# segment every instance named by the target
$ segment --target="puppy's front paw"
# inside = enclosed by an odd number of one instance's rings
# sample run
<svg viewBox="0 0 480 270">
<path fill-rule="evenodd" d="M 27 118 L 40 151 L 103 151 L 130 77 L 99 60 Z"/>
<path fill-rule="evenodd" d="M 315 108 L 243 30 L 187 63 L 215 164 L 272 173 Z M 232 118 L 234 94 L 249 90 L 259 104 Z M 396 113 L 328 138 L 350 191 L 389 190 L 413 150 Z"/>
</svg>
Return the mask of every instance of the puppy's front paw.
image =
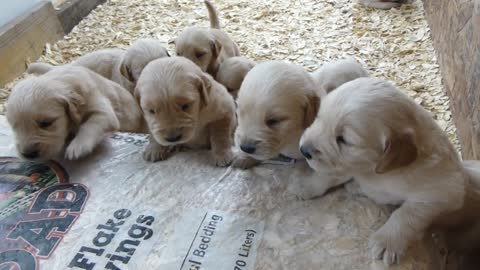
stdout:
<svg viewBox="0 0 480 270">
<path fill-rule="evenodd" d="M 369 245 L 371 249 L 372 255 L 375 260 L 383 260 L 384 264 L 388 266 L 395 264 L 398 264 L 406 249 L 408 244 L 400 235 L 388 233 L 381 228 L 372 235 L 370 239 Z"/>
<path fill-rule="evenodd" d="M 256 160 L 251 157 L 245 155 L 239 154 L 237 155 L 236 155 L 232 163 L 232 167 L 237 168 L 244 169 L 248 169 L 253 167 L 260 163 Z"/>
<path fill-rule="evenodd" d="M 225 153 L 219 154 L 213 154 L 215 163 L 216 166 L 221 167 L 225 167 L 231 164 L 233 159 L 233 153 L 230 151 L 226 151 Z"/>
<path fill-rule="evenodd" d="M 65 151 L 65 158 L 68 160 L 75 160 L 80 158 L 86 155 L 91 153 L 95 147 L 95 141 L 85 140 L 80 137 L 75 137 L 67 147 Z"/>
<path fill-rule="evenodd" d="M 153 143 L 149 143 L 146 147 L 143 153 L 143 157 L 145 161 L 155 162 L 158 161 L 166 160 L 171 155 L 172 151 L 173 150 L 168 147 Z"/>
</svg>

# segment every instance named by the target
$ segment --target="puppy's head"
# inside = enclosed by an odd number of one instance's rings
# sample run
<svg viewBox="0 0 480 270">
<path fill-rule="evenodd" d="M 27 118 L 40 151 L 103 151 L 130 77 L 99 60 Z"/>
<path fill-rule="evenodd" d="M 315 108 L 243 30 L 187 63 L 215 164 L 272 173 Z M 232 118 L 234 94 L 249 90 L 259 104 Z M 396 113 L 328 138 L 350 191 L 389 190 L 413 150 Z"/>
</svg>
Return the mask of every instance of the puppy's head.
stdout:
<svg viewBox="0 0 480 270">
<path fill-rule="evenodd" d="M 211 72 L 216 70 L 219 64 L 218 57 L 222 48 L 221 44 L 209 30 L 194 27 L 190 27 L 183 31 L 175 40 L 176 52 L 176 56 L 182 56 L 189 59 L 202 69 L 203 72 Z"/>
<path fill-rule="evenodd" d="M 81 120 L 80 110 L 84 101 L 76 89 L 78 85 L 71 81 L 50 79 L 46 77 L 48 75 L 44 75 L 34 78 L 30 78 L 20 82 L 14 87 L 6 105 L 7 110 L 6 115 L 8 121 L 14 132 L 17 150 L 20 156 L 29 160 L 40 160 L 53 159 L 63 152 L 63 150 L 71 135 L 79 125 Z"/>
<path fill-rule="evenodd" d="M 181 144 L 187 142 L 193 138 L 195 130 L 198 124 L 200 111 L 208 105 L 211 88 L 211 77 L 203 72 L 193 63 L 187 59 L 182 57 L 165 58 L 158 59 L 148 64 L 141 75 L 135 90 L 135 95 L 140 104 L 145 116 L 150 132 L 157 142 L 162 145 L 172 145 Z"/>
<path fill-rule="evenodd" d="M 317 111 L 319 103 L 319 98 L 314 92 L 315 84 L 312 78 L 303 68 L 290 64 L 277 61 L 271 61 L 256 65 L 247 75 L 242 84 L 237 101 L 238 107 L 237 111 L 238 125 L 235 135 L 235 141 L 242 151 L 259 160 L 271 159 L 281 153 L 295 157 L 301 157 L 297 147 L 302 131 L 312 123 Z M 292 149 L 296 153 L 284 153 Z"/>
<path fill-rule="evenodd" d="M 170 56 L 166 48 L 162 46 L 160 42 L 156 40 L 152 39 L 139 39 L 134 42 L 126 51 L 121 64 L 120 69 L 121 74 L 131 82 L 135 84 L 140 76 L 142 71 L 148 63 L 156 59 Z"/>
<path fill-rule="evenodd" d="M 246 75 L 256 64 L 255 62 L 251 60 L 244 57 L 230 57 L 220 64 L 219 69 L 216 75 L 216 80 L 227 88 L 228 92 L 235 96 L 236 96 Z"/>
<path fill-rule="evenodd" d="M 415 103 L 389 83 L 378 79 L 370 78 L 361 78 L 344 84 L 330 94 L 323 100 L 317 117 L 313 124 L 305 131 L 300 142 L 300 149 L 312 168 L 318 170 L 326 165 L 338 173 L 349 173 L 354 175 L 360 173 L 376 173 L 381 174 L 410 165 L 418 159 L 418 143 L 420 139 L 417 133 L 417 116 L 424 113 Z"/>
</svg>

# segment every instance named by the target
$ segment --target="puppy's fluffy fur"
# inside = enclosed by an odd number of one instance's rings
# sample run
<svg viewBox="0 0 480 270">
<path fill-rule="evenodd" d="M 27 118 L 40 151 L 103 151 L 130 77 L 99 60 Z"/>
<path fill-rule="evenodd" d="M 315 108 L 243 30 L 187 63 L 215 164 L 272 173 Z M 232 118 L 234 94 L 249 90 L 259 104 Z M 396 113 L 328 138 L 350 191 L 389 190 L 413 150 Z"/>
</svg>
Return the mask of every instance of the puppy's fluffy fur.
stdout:
<svg viewBox="0 0 480 270">
<path fill-rule="evenodd" d="M 400 7 L 401 5 L 409 2 L 409 0 L 357 0 L 357 4 L 358 3 L 366 7 L 370 7 L 380 9 L 390 9 L 394 7 Z"/>
<path fill-rule="evenodd" d="M 301 67 L 288 63 L 277 61 L 268 61 L 256 65 L 246 76 L 241 86 L 237 101 L 238 126 L 235 133 L 235 143 L 242 150 L 234 162 L 234 167 L 247 168 L 256 164 L 258 160 L 264 160 L 276 157 L 280 154 L 294 158 L 301 158 L 298 145 L 301 134 L 314 120 L 319 104 L 320 97 L 326 94 L 322 91 L 317 93 L 317 86 L 311 75 Z"/>
<path fill-rule="evenodd" d="M 352 58 L 347 58 L 345 59 L 329 62 L 321 66 L 319 69 L 311 74 L 321 87 L 328 93 L 332 91 L 344 83 L 362 77 L 369 77 L 368 72 L 364 69 L 362 65 Z"/>
<path fill-rule="evenodd" d="M 441 128 L 436 124 L 431 115 L 391 84 L 382 80 L 371 78 L 360 78 L 342 85 L 323 100 L 316 120 L 304 133 L 301 140 L 301 150 L 308 159 L 309 165 L 316 170 L 321 170 L 326 166 L 335 173 L 352 175 L 364 194 L 379 203 L 400 205 L 385 224 L 370 237 L 373 256 L 389 265 L 397 262 L 412 240 L 419 238 L 432 223 L 457 223 L 469 207 L 467 203 L 470 199 L 467 177 L 463 166 L 454 148 Z"/>
<path fill-rule="evenodd" d="M 182 57 L 174 57 L 155 60 L 146 67 L 139 79 L 135 94 L 143 110 L 150 132 L 150 142 L 144 153 L 144 158 L 149 161 L 165 160 L 177 146 L 198 147 L 211 147 L 216 166 L 225 166 L 231 163 L 232 155 L 231 149 L 233 132 L 235 125 L 235 105 L 233 99 L 224 87 L 207 74 L 202 72 L 199 67 L 189 60 Z"/>
<path fill-rule="evenodd" d="M 22 157 L 35 160 L 56 158 L 66 147 L 65 154 L 66 159 L 76 159 L 89 154 L 107 133 L 115 131 L 138 132 L 145 132 L 145 127 L 141 111 L 131 94 L 119 85 L 106 79 L 84 67 L 65 65 L 54 69 L 41 76 L 28 78 L 18 83 L 14 88 L 7 102 L 7 119 L 14 130 L 17 150 Z"/>
<path fill-rule="evenodd" d="M 238 56 L 241 55 L 237 46 L 227 33 L 220 29 L 219 21 L 217 13 L 214 7 L 209 1 L 205 1 L 209 14 L 211 25 L 210 29 L 195 27 L 190 27 L 184 30 L 175 40 L 176 52 L 177 56 L 182 56 L 188 58 L 200 67 L 202 71 L 207 72 L 215 77 L 221 63 L 226 59 L 230 57 Z"/>
<path fill-rule="evenodd" d="M 243 81 L 246 75 L 256 64 L 255 62 L 245 57 L 237 56 L 239 57 L 232 57 L 227 59 L 221 63 L 215 79 L 227 88 L 228 92 L 234 97 L 236 97 Z"/>
<path fill-rule="evenodd" d="M 80 57 L 71 64 L 78 66 L 83 66 L 119 84 L 132 93 L 141 72 L 146 65 L 151 61 L 160 58 L 169 56 L 168 51 L 158 41 L 151 39 L 139 39 L 132 44 L 126 51 L 119 49 L 104 49 L 92 52 Z M 27 73 L 43 74 L 51 70 L 54 66 L 43 63 L 34 63 L 28 66 Z"/>
</svg>

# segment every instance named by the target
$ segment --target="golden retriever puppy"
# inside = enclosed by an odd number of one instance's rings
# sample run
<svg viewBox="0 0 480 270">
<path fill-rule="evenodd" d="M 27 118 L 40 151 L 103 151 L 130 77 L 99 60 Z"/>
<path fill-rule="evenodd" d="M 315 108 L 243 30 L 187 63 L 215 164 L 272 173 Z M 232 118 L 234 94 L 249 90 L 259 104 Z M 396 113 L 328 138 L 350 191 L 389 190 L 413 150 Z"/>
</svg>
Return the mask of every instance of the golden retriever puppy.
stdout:
<svg viewBox="0 0 480 270">
<path fill-rule="evenodd" d="M 140 39 L 136 41 L 125 51 L 121 49 L 104 49 L 92 52 L 80 57 L 73 62 L 72 65 L 85 67 L 119 84 L 132 93 L 142 70 L 151 61 L 160 58 L 169 56 L 168 51 L 163 47 L 159 41 L 152 39 Z M 54 66 L 43 63 L 34 63 L 28 66 L 27 72 L 35 74 L 43 74 L 51 70 Z"/>
<path fill-rule="evenodd" d="M 200 67 L 202 71 L 206 72 L 215 77 L 221 63 L 228 58 L 240 55 L 239 49 L 233 40 L 229 36 L 227 33 L 220 29 L 219 19 L 216 11 L 212 4 L 208 1 L 204 1 L 209 12 L 211 28 L 207 29 L 198 27 L 190 27 L 184 30 L 175 40 L 176 52 L 177 56 L 182 56 L 188 58 Z"/>
<path fill-rule="evenodd" d="M 329 62 L 321 66 L 319 69 L 312 73 L 312 75 L 319 85 L 321 87 L 328 93 L 332 91 L 344 83 L 362 77 L 367 77 L 369 76 L 368 72 L 364 69 L 362 65 L 353 58 L 347 58 L 345 59 Z"/>
<path fill-rule="evenodd" d="M 22 157 L 31 160 L 37 160 L 54 159 L 64 152 L 65 158 L 73 160 L 84 156 L 92 152 L 97 144 L 110 132 L 118 131 L 133 132 L 144 132 L 146 128 L 140 108 L 133 97 L 126 89 L 86 68 L 72 65 L 68 65 L 55 68 L 41 76 L 28 78 L 20 82 L 14 87 L 6 105 L 7 110 L 6 117 L 14 132 L 17 150 Z"/>
<path fill-rule="evenodd" d="M 293 158 L 303 158 L 298 148 L 299 140 L 303 132 L 313 121 L 317 112 L 320 99 L 326 93 L 318 89 L 312 76 L 301 67 L 289 63 L 278 61 L 267 61 L 256 65 L 246 76 L 241 86 L 237 100 L 238 126 L 235 133 L 235 143 L 241 150 L 233 163 L 234 167 L 247 168 L 257 165 L 258 161 L 270 159 L 276 157 L 280 154 Z"/>
<path fill-rule="evenodd" d="M 236 57 L 232 57 L 227 59 L 223 62 L 220 65 L 215 79 L 227 88 L 228 91 L 235 99 L 238 94 L 241 85 L 246 75 L 256 64 L 255 62 L 245 57 L 238 56 Z"/>
<path fill-rule="evenodd" d="M 370 7 L 380 9 L 390 9 L 394 7 L 399 7 L 403 4 L 408 3 L 408 0 L 357 0 L 357 4 L 358 3 L 366 7 Z"/>
<path fill-rule="evenodd" d="M 188 59 L 181 57 L 170 57 L 156 60 L 147 65 L 140 77 L 135 91 L 135 95 L 139 102 L 144 113 L 146 121 L 150 131 L 150 143 L 144 151 L 144 159 L 148 161 L 156 161 L 168 158 L 172 151 L 182 146 L 193 148 L 211 147 L 214 160 L 217 166 L 226 166 L 230 164 L 233 156 L 231 150 L 233 131 L 236 123 L 235 116 L 235 103 L 225 88 Z"/>
<path fill-rule="evenodd" d="M 381 259 L 388 265 L 398 262 L 410 243 L 414 240 L 420 238 L 427 228 L 442 217 L 463 211 L 468 181 L 461 161 L 449 139 L 428 112 L 388 82 L 373 78 L 360 78 L 344 84 L 324 98 L 315 121 L 305 132 L 301 138 L 300 149 L 311 167 L 316 170 L 321 170 L 327 166 L 333 173 L 352 175 L 363 193 L 378 203 L 399 205 L 385 224 L 371 236 L 370 242 L 374 258 Z"/>
</svg>

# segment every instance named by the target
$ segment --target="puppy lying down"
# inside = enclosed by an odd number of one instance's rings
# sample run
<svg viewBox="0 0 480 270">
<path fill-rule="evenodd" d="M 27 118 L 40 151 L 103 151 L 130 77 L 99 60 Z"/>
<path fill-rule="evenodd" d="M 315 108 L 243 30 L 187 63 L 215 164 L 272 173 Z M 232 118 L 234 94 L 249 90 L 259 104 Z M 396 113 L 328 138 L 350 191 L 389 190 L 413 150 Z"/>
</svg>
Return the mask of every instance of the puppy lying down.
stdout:
<svg viewBox="0 0 480 270">
<path fill-rule="evenodd" d="M 239 90 L 244 79 L 246 75 L 256 64 L 255 62 L 245 57 L 238 56 L 229 58 L 220 64 L 218 71 L 215 78 L 218 82 L 225 86 L 230 94 L 236 99 Z"/>
<path fill-rule="evenodd" d="M 119 84 L 132 93 L 136 83 L 144 67 L 151 61 L 160 58 L 169 56 L 168 51 L 163 47 L 159 41 L 152 39 L 138 39 L 125 51 L 121 49 L 104 49 L 92 52 L 80 57 L 72 63 L 72 65 L 85 67 Z M 36 74 L 43 74 L 51 70 L 54 66 L 44 63 L 31 63 L 26 72 Z"/>
<path fill-rule="evenodd" d="M 326 63 L 327 64 L 322 65 L 319 69 L 312 73 L 312 75 L 319 85 L 328 93 L 332 91 L 344 83 L 361 77 L 368 77 L 369 75 L 366 69 L 359 63 L 353 58 L 345 58 L 347 59 L 338 60 Z"/>
<path fill-rule="evenodd" d="M 135 95 L 143 110 L 150 133 L 150 144 L 145 148 L 144 159 L 150 161 L 164 160 L 176 149 L 182 146 L 196 148 L 211 147 L 212 155 L 217 166 L 226 166 L 230 164 L 233 156 L 231 150 L 233 131 L 236 123 L 235 116 L 235 103 L 225 88 L 188 59 L 182 57 L 161 58 L 148 64 L 141 75 L 135 90 Z"/>
<path fill-rule="evenodd" d="M 309 126 L 315 118 L 321 97 L 325 95 L 323 89 L 318 89 L 311 75 L 301 67 L 289 63 L 278 61 L 268 61 L 256 65 L 246 76 L 241 86 L 237 100 L 238 126 L 235 133 L 235 143 L 241 150 L 233 163 L 234 167 L 247 168 L 252 167 L 262 160 L 266 160 L 276 157 L 280 154 L 293 158 L 302 158 L 298 148 L 299 139 L 305 128 Z"/>
<path fill-rule="evenodd" d="M 208 1 L 204 1 L 207 7 L 209 13 L 211 29 L 207 29 L 198 27 L 190 27 L 184 30 L 175 40 L 176 52 L 177 56 L 182 56 L 188 58 L 200 67 L 202 71 L 206 72 L 215 77 L 221 63 L 230 57 L 239 56 L 240 54 L 238 47 L 225 31 L 221 30 L 217 13 L 212 4 Z"/>
<path fill-rule="evenodd" d="M 372 78 L 360 78 L 342 85 L 323 99 L 317 118 L 302 136 L 300 145 L 301 151 L 313 169 L 321 171 L 327 168 L 335 175 L 352 175 L 364 194 L 378 203 L 399 205 L 384 225 L 371 236 L 370 242 L 374 258 L 381 259 L 388 265 L 398 262 L 411 242 L 421 237 L 423 232 L 432 224 L 453 226 L 457 225 L 464 219 L 474 215 L 479 216 L 478 198 L 470 182 L 472 173 L 468 174 L 450 141 L 428 112 L 388 82 Z M 477 212 L 471 211 L 473 205 Z"/>
<path fill-rule="evenodd" d="M 65 158 L 70 159 L 77 159 L 86 155 L 93 151 L 96 145 L 110 132 L 118 131 L 133 132 L 146 132 L 141 110 L 130 93 L 119 85 L 83 67 L 68 65 L 55 68 L 41 76 L 28 78 L 20 82 L 14 87 L 6 105 L 7 110 L 6 117 L 14 132 L 18 152 L 23 158 L 34 160 L 54 159 L 64 152 Z"/>
</svg>

